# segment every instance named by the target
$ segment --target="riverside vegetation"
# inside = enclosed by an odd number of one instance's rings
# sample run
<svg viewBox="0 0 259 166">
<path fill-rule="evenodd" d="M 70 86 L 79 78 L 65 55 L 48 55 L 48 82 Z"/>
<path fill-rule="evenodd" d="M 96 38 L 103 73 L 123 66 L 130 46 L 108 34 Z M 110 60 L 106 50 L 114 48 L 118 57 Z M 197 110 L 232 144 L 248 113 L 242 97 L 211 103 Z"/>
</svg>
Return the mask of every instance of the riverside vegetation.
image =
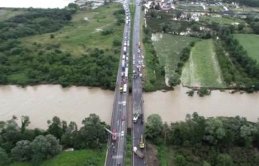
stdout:
<svg viewBox="0 0 259 166">
<path fill-rule="evenodd" d="M 158 152 L 158 156 L 160 159 L 160 164 L 163 166 L 170 165 L 183 166 L 187 165 L 200 166 L 200 165 L 207 166 L 220 166 L 225 165 L 229 166 L 238 165 L 253 165 L 255 166 L 259 164 L 259 155 L 258 151 L 259 145 L 259 123 L 253 123 L 248 121 L 244 118 L 238 116 L 236 117 L 220 117 L 206 118 L 195 113 L 191 115 L 187 115 L 185 121 L 172 123 L 171 124 L 163 123 L 159 115 L 155 114 L 149 116 L 147 120 L 145 131 L 146 140 L 151 143 L 157 145 Z"/>
<path fill-rule="evenodd" d="M 14 166 L 23 165 L 51 165 L 57 163 L 69 166 L 79 164 L 87 166 L 90 165 L 99 165 L 104 163 L 105 153 L 105 146 L 107 142 L 107 134 L 104 128 L 109 126 L 102 122 L 98 116 L 94 114 L 91 114 L 81 122 L 83 126 L 80 129 L 75 122 L 66 122 L 57 117 L 53 117 L 53 119 L 48 121 L 48 128 L 46 131 L 38 129 L 29 129 L 27 128 L 30 123 L 30 118 L 24 115 L 21 119 L 21 123 L 19 126 L 16 117 L 14 117 L 6 122 L 2 121 L 0 123 L 0 166 L 5 166 L 10 165 Z M 62 149 L 66 149 L 69 148 L 73 148 L 77 150 L 74 152 L 62 152 Z M 96 153 L 101 154 L 100 156 L 96 158 Z"/>
<path fill-rule="evenodd" d="M 24 86 L 28 85 L 45 84 L 60 84 L 63 86 L 69 86 L 73 85 L 80 86 L 96 86 L 108 89 L 114 89 L 119 56 L 120 54 L 121 39 L 124 21 L 124 12 L 120 4 L 112 3 L 93 10 L 91 9 L 79 9 L 77 5 L 73 4 L 69 4 L 65 9 L 27 9 L 22 13 L 7 19 L 0 22 L 0 84 L 4 85 L 9 84 L 15 84 Z M 72 47 L 67 47 L 66 42 L 76 42 L 78 46 Z M 96 37 L 95 44 L 83 45 L 84 41 L 90 42 Z M 111 25 L 97 31 L 95 30 L 107 24 L 107 20 Z M 84 20 L 85 16 L 89 17 L 90 21 Z M 76 50 L 82 50 L 78 53 Z"/>
</svg>

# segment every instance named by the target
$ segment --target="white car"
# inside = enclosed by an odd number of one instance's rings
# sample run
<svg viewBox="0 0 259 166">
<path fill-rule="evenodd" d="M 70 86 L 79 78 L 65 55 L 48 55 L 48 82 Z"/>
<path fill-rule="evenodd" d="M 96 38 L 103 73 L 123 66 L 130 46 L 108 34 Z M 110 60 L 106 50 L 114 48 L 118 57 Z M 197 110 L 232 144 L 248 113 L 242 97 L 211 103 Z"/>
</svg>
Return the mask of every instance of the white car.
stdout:
<svg viewBox="0 0 259 166">
<path fill-rule="evenodd" d="M 121 136 L 124 137 L 124 131 L 121 131 Z"/>
</svg>

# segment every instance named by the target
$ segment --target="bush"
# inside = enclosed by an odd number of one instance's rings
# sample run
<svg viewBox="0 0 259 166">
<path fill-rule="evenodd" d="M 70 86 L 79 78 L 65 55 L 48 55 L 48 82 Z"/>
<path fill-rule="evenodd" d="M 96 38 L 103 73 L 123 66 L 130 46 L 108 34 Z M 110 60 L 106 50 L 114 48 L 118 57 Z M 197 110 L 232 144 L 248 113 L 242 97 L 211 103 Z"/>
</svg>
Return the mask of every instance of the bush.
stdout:
<svg viewBox="0 0 259 166">
<path fill-rule="evenodd" d="M 201 97 L 208 95 L 210 95 L 210 93 L 211 93 L 209 89 L 204 87 L 200 87 L 202 88 L 198 89 L 197 94 Z"/>
</svg>

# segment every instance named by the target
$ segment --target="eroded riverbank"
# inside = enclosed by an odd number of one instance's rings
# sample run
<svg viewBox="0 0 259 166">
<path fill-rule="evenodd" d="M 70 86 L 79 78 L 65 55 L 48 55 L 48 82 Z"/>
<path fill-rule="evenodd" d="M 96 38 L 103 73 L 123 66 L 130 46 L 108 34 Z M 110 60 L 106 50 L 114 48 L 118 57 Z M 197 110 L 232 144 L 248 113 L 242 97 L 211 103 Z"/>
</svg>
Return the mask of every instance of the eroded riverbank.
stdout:
<svg viewBox="0 0 259 166">
<path fill-rule="evenodd" d="M 19 118 L 23 115 L 28 115 L 31 121 L 30 128 L 47 128 L 47 120 L 50 120 L 53 116 L 57 116 L 66 121 L 74 121 L 79 125 L 81 125 L 81 121 L 91 113 L 99 115 L 102 120 L 109 124 L 111 119 L 114 95 L 113 91 L 103 90 L 99 88 L 77 87 L 63 88 L 57 85 L 42 85 L 38 86 L 30 86 L 26 88 L 23 88 L 15 86 L 0 86 L 0 121 L 9 119 L 14 115 Z M 193 98 L 184 93 L 189 89 L 181 87 L 177 87 L 174 91 L 164 92 L 158 91 L 144 94 L 144 105 L 145 117 L 152 114 L 156 113 L 160 115 L 164 121 L 171 122 L 184 120 L 187 113 L 197 112 L 201 115 L 208 117 L 213 116 L 235 116 L 237 115 L 245 117 L 251 121 L 256 121 L 259 116 L 259 93 L 249 94 L 231 94 L 228 92 L 213 91 L 211 95 L 202 98 L 195 95 Z"/>
</svg>

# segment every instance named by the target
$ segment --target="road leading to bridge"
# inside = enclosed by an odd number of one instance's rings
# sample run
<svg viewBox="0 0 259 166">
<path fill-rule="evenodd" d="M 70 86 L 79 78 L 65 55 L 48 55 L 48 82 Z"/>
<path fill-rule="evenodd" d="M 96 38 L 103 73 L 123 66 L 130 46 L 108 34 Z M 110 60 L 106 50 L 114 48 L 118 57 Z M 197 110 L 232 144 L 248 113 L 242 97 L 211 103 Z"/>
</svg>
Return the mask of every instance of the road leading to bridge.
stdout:
<svg viewBox="0 0 259 166">
<path fill-rule="evenodd" d="M 129 59 L 130 27 L 130 19 L 129 4 L 128 0 L 124 0 L 123 6 L 125 11 L 125 24 L 120 57 L 120 61 L 118 71 L 116 84 L 115 93 L 111 123 L 111 134 L 108 140 L 108 146 L 106 159 L 105 166 L 123 166 L 125 162 L 125 152 L 126 142 L 127 122 L 128 100 L 128 85 Z"/>
<path fill-rule="evenodd" d="M 140 25 L 141 9 L 140 0 L 135 0 L 135 13 L 134 17 L 133 38 L 132 46 L 133 60 L 133 70 L 132 91 L 132 102 L 133 114 L 132 135 L 132 141 L 133 147 L 131 148 L 137 147 L 138 150 L 143 154 L 144 154 L 144 150 L 140 148 L 139 144 L 141 139 L 141 136 L 144 137 L 144 124 L 143 101 L 144 103 L 142 96 L 142 80 L 143 74 L 142 74 L 144 66 L 144 57 L 140 48 Z M 133 166 L 144 166 L 145 164 L 145 160 L 135 153 L 133 153 Z"/>
</svg>

